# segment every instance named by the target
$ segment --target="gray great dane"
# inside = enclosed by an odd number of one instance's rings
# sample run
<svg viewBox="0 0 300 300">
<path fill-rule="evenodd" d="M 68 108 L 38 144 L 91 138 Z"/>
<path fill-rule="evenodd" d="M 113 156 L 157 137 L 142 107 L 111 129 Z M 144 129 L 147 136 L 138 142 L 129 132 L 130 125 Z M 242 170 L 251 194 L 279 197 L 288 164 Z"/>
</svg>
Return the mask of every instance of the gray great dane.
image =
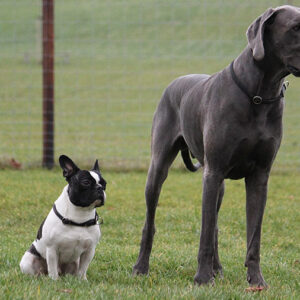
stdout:
<svg viewBox="0 0 300 300">
<path fill-rule="evenodd" d="M 218 234 L 217 219 L 224 192 L 224 179 L 238 179 L 245 178 L 246 194 L 247 250 L 245 264 L 247 271 L 247 279 L 250 285 L 267 287 L 260 268 L 260 250 L 261 228 L 266 201 L 268 180 L 272 164 L 279 148 L 282 136 L 282 119 L 284 104 L 283 94 L 285 89 L 284 78 L 290 74 L 300 77 L 300 8 L 288 5 L 269 9 L 254 21 L 247 30 L 248 45 L 229 67 L 211 76 L 196 74 L 181 77 L 172 82 L 165 91 L 154 115 L 152 131 L 151 159 L 145 191 L 147 210 L 138 259 L 133 269 L 133 274 L 147 274 L 149 270 L 149 260 L 155 231 L 154 218 L 161 187 L 167 177 L 169 168 L 180 150 L 187 169 L 195 172 L 201 164 L 203 168 L 202 222 L 198 262 L 198 269 L 193 281 L 197 284 L 213 283 L 215 275 L 223 272 L 218 253 Z M 199 164 L 192 164 L 191 155 L 198 160 Z"/>
</svg>

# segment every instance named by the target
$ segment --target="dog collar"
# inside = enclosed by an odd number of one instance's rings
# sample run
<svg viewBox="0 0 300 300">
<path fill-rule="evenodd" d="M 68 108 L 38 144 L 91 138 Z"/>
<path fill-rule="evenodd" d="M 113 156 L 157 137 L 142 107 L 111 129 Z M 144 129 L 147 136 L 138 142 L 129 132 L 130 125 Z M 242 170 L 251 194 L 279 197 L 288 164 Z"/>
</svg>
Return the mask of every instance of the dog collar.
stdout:
<svg viewBox="0 0 300 300">
<path fill-rule="evenodd" d="M 71 220 L 63 217 L 57 210 L 55 203 L 53 206 L 53 210 L 54 212 L 57 216 L 62 222 L 63 224 L 68 225 L 78 226 L 82 227 L 86 227 L 96 225 L 99 219 L 97 212 L 95 212 L 95 216 L 94 218 L 82 223 L 78 223 Z"/>
<path fill-rule="evenodd" d="M 235 83 L 245 95 L 247 95 L 251 102 L 252 103 L 257 105 L 262 104 L 271 104 L 282 99 L 284 96 L 284 94 L 289 84 L 289 82 L 288 81 L 284 82 L 279 96 L 277 97 L 272 98 L 268 99 L 263 99 L 261 96 L 257 95 L 252 96 L 248 91 L 246 88 L 237 77 L 234 71 L 234 70 L 233 66 L 234 62 L 233 60 L 231 64 L 230 63 L 230 68 L 231 76 L 232 78 Z"/>
</svg>

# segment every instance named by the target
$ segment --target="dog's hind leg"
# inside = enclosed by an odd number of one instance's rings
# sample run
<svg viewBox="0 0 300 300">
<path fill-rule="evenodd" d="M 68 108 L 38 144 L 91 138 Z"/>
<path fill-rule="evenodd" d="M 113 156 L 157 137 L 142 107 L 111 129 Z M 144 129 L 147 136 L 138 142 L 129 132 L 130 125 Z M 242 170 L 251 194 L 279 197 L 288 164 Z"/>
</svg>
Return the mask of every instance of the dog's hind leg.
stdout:
<svg viewBox="0 0 300 300">
<path fill-rule="evenodd" d="M 213 271 L 215 277 L 218 273 L 221 277 L 223 276 L 222 265 L 221 265 L 218 253 L 218 221 L 216 221 L 215 236 L 214 235 L 215 243 L 214 253 L 213 260 Z M 217 217 L 218 219 L 218 215 L 221 205 L 224 194 L 225 185 L 223 180 L 223 182 L 220 188 L 217 205 Z"/>
<path fill-rule="evenodd" d="M 147 207 L 146 218 L 142 234 L 139 257 L 133 269 L 133 274 L 147 274 L 149 270 L 149 260 L 152 247 L 153 239 L 155 232 L 155 226 L 154 222 L 156 209 L 162 185 L 168 175 L 169 168 L 176 157 L 180 149 L 180 143 L 181 139 L 176 137 L 179 131 L 179 124 L 178 120 L 173 112 L 160 109 L 154 119 L 152 133 L 152 154 L 150 168 L 149 166 L 147 181 L 145 191 L 146 205 Z M 163 116 L 159 115 L 161 112 Z"/>
<path fill-rule="evenodd" d="M 47 268 L 46 260 L 41 257 L 39 257 L 27 251 L 26 251 L 21 260 L 20 265 L 21 272 L 25 274 L 38 276 L 39 275 L 45 275 L 48 273 Z"/>
<path fill-rule="evenodd" d="M 161 188 L 163 183 L 167 177 L 168 173 L 168 170 L 172 160 L 176 157 L 175 153 L 172 153 L 172 156 L 168 156 L 169 160 L 163 163 L 163 158 L 158 164 L 152 160 L 149 170 L 148 175 L 145 192 L 146 204 L 147 206 L 146 219 L 143 230 L 139 256 L 136 264 L 133 269 L 133 274 L 147 274 L 149 269 L 149 260 L 150 254 L 152 249 L 153 237 L 155 233 L 155 226 L 154 222 L 156 209 Z"/>
</svg>

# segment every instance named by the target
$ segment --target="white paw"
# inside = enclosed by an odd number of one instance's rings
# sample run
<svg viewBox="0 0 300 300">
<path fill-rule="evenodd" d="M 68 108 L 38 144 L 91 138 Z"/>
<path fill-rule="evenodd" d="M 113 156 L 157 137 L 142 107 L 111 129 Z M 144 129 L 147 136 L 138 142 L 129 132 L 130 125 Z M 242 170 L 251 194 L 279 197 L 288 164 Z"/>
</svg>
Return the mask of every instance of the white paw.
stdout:
<svg viewBox="0 0 300 300">
<path fill-rule="evenodd" d="M 83 280 L 88 281 L 87 278 L 86 274 L 78 274 L 79 279 Z"/>
<path fill-rule="evenodd" d="M 59 276 L 57 275 L 59 274 L 50 274 L 49 272 L 49 277 L 54 280 L 57 280 Z"/>
</svg>

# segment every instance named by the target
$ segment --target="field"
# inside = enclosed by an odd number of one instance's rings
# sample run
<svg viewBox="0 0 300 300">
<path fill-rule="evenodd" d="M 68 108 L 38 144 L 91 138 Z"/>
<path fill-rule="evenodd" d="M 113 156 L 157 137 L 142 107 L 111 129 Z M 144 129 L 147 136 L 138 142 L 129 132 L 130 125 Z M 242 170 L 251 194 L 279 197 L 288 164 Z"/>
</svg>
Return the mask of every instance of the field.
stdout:
<svg viewBox="0 0 300 300">
<path fill-rule="evenodd" d="M 190 73 L 214 73 L 228 65 L 243 49 L 247 43 L 245 33 L 250 23 L 268 7 L 283 4 L 284 1 L 267 0 L 259 1 L 196 1 L 150 0 L 142 2 L 138 0 L 122 1 L 93 1 L 66 0 L 56 1 L 55 12 L 55 48 L 56 58 L 55 71 L 55 160 L 62 152 L 85 164 L 99 157 L 105 167 L 112 169 L 145 169 L 148 164 L 150 152 L 149 139 L 153 113 L 164 89 L 175 77 Z M 0 165 L 6 163 L 12 156 L 25 167 L 39 166 L 41 162 L 42 112 L 41 98 L 40 29 L 41 1 L 37 0 L 8 1 L 4 0 L 0 5 L 1 46 L 0 51 L 0 87 L 0 125 Z M 285 125 L 285 137 L 275 166 L 281 170 L 300 170 L 299 150 L 300 131 L 299 122 L 300 107 L 299 94 L 299 81 L 289 75 L 290 86 L 286 94 Z M 300 4 L 298 0 L 294 4 Z"/>
<path fill-rule="evenodd" d="M 215 287 L 194 287 L 193 278 L 196 271 L 201 219 L 201 173 L 191 174 L 183 170 L 181 159 L 176 161 L 162 192 L 157 214 L 157 228 L 151 260 L 150 275 L 146 277 L 131 277 L 131 271 L 137 257 L 145 213 L 144 188 L 150 155 L 150 132 L 153 113 L 164 89 L 175 77 L 190 73 L 214 73 L 228 65 L 243 49 L 247 43 L 245 33 L 250 23 L 267 8 L 286 3 L 278 0 L 244 1 L 232 0 L 228 1 L 122 0 L 87 1 L 73 0 L 55 1 L 55 57 L 55 162 L 60 154 L 67 154 L 82 166 L 89 166 L 98 157 L 108 183 L 107 204 L 98 211 L 105 221 L 101 228 L 103 236 L 88 272 L 88 283 L 69 276 L 54 282 L 47 277 L 33 278 L 21 275 L 18 264 L 23 254 L 35 237 L 37 229 L 61 191 L 65 183 L 58 168 L 48 171 L 41 169 L 42 138 L 41 37 L 41 0 L 4 1 L 0 1 L 0 199 L 0 299 L 257 299 L 299 299 L 300 291 L 299 281 L 300 275 L 299 204 L 300 184 L 300 124 L 299 80 L 289 75 L 290 86 L 287 91 L 284 119 L 284 138 L 273 169 L 269 187 L 269 195 L 263 226 L 261 257 L 262 272 L 270 288 L 258 294 L 247 293 L 246 271 L 244 264 L 246 249 L 245 214 L 245 194 L 243 181 L 228 181 L 219 220 L 220 236 L 220 256 L 224 271 L 224 279 L 217 278 Z M 14 157 L 22 166 L 21 171 L 12 170 L 10 161 Z M 300 0 L 294 0 L 292 4 L 300 6 Z"/>
<path fill-rule="evenodd" d="M 97 211 L 104 221 L 101 229 L 103 236 L 96 250 L 95 256 L 88 271 L 88 282 L 82 282 L 69 276 L 54 282 L 48 278 L 31 278 L 20 273 L 18 264 L 23 254 L 35 237 L 37 229 L 65 184 L 60 171 L 56 170 L 52 172 L 38 170 L 20 171 L 0 171 L 0 181 L 6 189 L 1 189 L 0 216 L 1 245 L 0 258 L 0 299 L 168 299 L 248 299 L 259 297 L 244 291 L 247 287 L 246 270 L 243 265 L 245 257 L 245 204 L 244 185 L 242 181 L 228 181 L 219 220 L 220 236 L 220 257 L 224 270 L 224 280 L 217 279 L 215 287 L 193 287 L 193 279 L 197 266 L 196 259 L 199 241 L 201 217 L 200 213 L 201 173 L 193 174 L 180 171 L 172 171 L 164 187 L 157 213 L 157 228 L 151 260 L 149 277 L 131 277 L 131 270 L 138 254 L 140 237 L 145 211 L 143 196 L 143 188 L 146 174 L 142 172 L 131 172 L 127 173 L 109 172 L 103 173 L 108 182 L 107 201 L 105 206 Z M 299 216 L 298 211 L 300 188 L 299 183 L 300 175 L 293 176 L 275 175 L 271 177 L 269 189 L 269 198 L 264 219 L 262 240 L 261 261 L 262 270 L 270 288 L 259 295 L 263 299 L 298 299 L 300 291 L 299 280 L 300 273 L 299 252 Z"/>
</svg>

